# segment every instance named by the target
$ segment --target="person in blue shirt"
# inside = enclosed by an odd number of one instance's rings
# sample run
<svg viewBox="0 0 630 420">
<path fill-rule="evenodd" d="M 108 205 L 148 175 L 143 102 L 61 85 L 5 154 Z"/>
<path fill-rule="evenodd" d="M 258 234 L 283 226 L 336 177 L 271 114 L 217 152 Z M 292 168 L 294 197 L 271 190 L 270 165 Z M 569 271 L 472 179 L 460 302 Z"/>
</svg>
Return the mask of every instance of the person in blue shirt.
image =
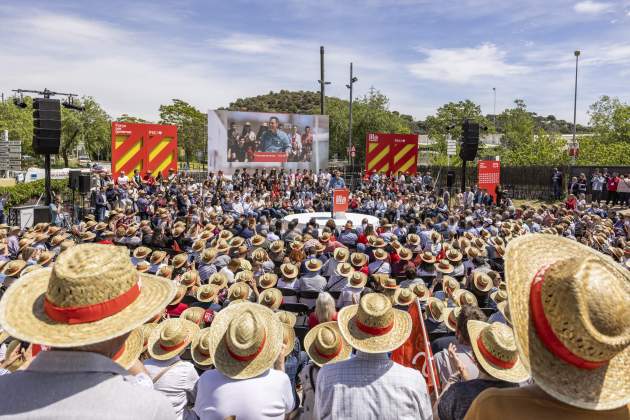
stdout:
<svg viewBox="0 0 630 420">
<path fill-rule="evenodd" d="M 269 123 L 268 130 L 263 133 L 261 137 L 261 142 L 262 152 L 284 152 L 288 153 L 291 149 L 291 143 L 288 135 L 283 131 L 279 129 L 279 119 L 274 116 L 270 118 Z"/>
<path fill-rule="evenodd" d="M 336 170 L 331 178 L 329 182 L 328 188 L 331 189 L 336 189 L 345 188 L 345 183 L 344 179 L 340 176 L 340 171 Z"/>
</svg>

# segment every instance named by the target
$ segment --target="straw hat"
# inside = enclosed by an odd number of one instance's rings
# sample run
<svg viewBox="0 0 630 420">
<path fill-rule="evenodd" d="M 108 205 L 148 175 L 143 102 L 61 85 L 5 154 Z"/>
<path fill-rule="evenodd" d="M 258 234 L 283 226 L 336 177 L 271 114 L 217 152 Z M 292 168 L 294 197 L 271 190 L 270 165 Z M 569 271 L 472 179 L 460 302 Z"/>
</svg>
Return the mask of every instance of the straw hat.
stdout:
<svg viewBox="0 0 630 420">
<path fill-rule="evenodd" d="M 219 240 L 218 240 L 214 249 L 215 249 L 218 254 L 229 252 L 230 246 L 226 240 L 221 239 Z"/>
<path fill-rule="evenodd" d="M 397 240 L 393 240 L 390 242 L 390 246 L 397 252 L 403 247 L 401 243 Z"/>
<path fill-rule="evenodd" d="M 504 301 L 507 301 L 508 297 L 507 292 L 503 290 L 497 290 L 490 294 L 490 298 L 497 304 Z"/>
<path fill-rule="evenodd" d="M 410 315 L 406 312 L 394 309 L 389 298 L 381 293 L 370 293 L 363 296 L 358 305 L 345 306 L 338 314 L 338 322 L 342 336 L 346 339 L 351 346 L 360 351 L 367 353 L 384 353 L 394 350 L 404 343 L 410 334 L 412 325 Z"/>
<path fill-rule="evenodd" d="M 359 252 L 353 252 L 350 256 L 350 261 L 353 266 L 357 267 L 361 267 L 367 264 L 368 262 L 368 257 L 366 254 Z"/>
<path fill-rule="evenodd" d="M 283 277 L 287 279 L 294 279 L 299 275 L 299 271 L 297 267 L 294 265 L 289 263 L 285 263 L 280 266 L 280 270 Z"/>
<path fill-rule="evenodd" d="M 360 271 L 354 271 L 348 279 L 347 285 L 351 287 L 357 288 L 361 288 L 365 286 L 367 283 L 368 278 L 366 274 Z"/>
<path fill-rule="evenodd" d="M 234 379 L 248 379 L 259 375 L 272 367 L 281 350 L 283 341 L 283 324 L 275 318 L 273 311 L 261 305 L 247 302 L 236 305 L 231 305 L 218 312 L 213 321 L 209 336 L 209 354 L 213 355 L 215 368 L 228 377 Z"/>
<path fill-rule="evenodd" d="M 143 336 L 142 326 L 136 328 L 131 332 L 118 352 L 111 359 L 125 369 L 129 369 L 139 358 L 144 349 L 143 342 L 144 341 Z"/>
<path fill-rule="evenodd" d="M 213 364 L 213 359 L 212 355 L 210 351 L 211 333 L 211 328 L 209 327 L 200 330 L 195 336 L 191 344 L 191 356 L 193 360 L 197 365 L 204 366 L 208 366 Z"/>
<path fill-rule="evenodd" d="M 446 257 L 449 261 L 453 263 L 461 261 L 463 257 L 461 252 L 456 249 L 452 248 L 450 248 L 446 253 Z"/>
<path fill-rule="evenodd" d="M 172 258 L 172 264 L 175 269 L 180 268 L 188 262 L 188 254 L 184 253 L 181 253 Z"/>
<path fill-rule="evenodd" d="M 373 251 L 374 258 L 378 260 L 383 260 L 387 259 L 388 255 L 388 253 L 381 248 L 378 248 Z"/>
<path fill-rule="evenodd" d="M 266 240 L 264 236 L 257 234 L 251 238 L 251 244 L 256 247 L 262 246 Z"/>
<path fill-rule="evenodd" d="M 453 292 L 453 300 L 457 306 L 469 305 L 474 306 L 478 306 L 478 302 L 476 296 L 471 292 L 467 290 L 462 289 L 458 289 Z"/>
<path fill-rule="evenodd" d="M 226 241 L 231 239 L 233 236 L 232 232 L 228 230 L 222 230 L 221 232 L 220 230 L 218 237 L 221 239 L 226 240 Z"/>
<path fill-rule="evenodd" d="M 509 325 L 512 325 L 512 321 L 508 300 L 497 303 L 497 308 L 499 311 L 503 316 Z"/>
<path fill-rule="evenodd" d="M 253 261 L 258 262 L 263 262 L 267 260 L 268 260 L 268 255 L 266 251 L 262 248 L 257 248 L 252 252 L 251 257 Z"/>
<path fill-rule="evenodd" d="M 295 344 L 296 336 L 294 328 L 284 323 L 281 323 L 282 327 L 283 335 L 283 340 L 284 348 L 282 353 L 283 357 L 287 357 L 295 348 Z"/>
<path fill-rule="evenodd" d="M 259 295 L 258 299 L 258 303 L 269 308 L 273 310 L 277 310 L 280 306 L 282 304 L 283 298 L 282 294 L 280 290 L 276 288 L 270 288 L 262 291 Z"/>
<path fill-rule="evenodd" d="M 156 360 L 168 360 L 182 353 L 192 341 L 199 329 L 198 325 L 188 320 L 181 318 L 171 318 L 163 321 L 151 334 L 148 341 L 148 352 L 151 357 Z"/>
<path fill-rule="evenodd" d="M 427 317 L 435 322 L 439 323 L 443 321 L 445 317 L 447 308 L 445 303 L 441 300 L 434 297 L 428 297 L 426 305 L 426 309 Z"/>
<path fill-rule="evenodd" d="M 520 359 L 513 332 L 511 328 L 504 324 L 497 322 L 490 324 L 481 321 L 473 320 L 468 320 L 467 327 L 470 340 L 476 359 L 486 372 L 498 379 L 509 382 L 516 383 L 525 381 L 529 376 L 528 372 Z"/>
<path fill-rule="evenodd" d="M 171 279 L 173 271 L 173 266 L 169 265 L 162 265 L 156 273 L 157 276 L 163 277 L 169 279 Z"/>
<path fill-rule="evenodd" d="M 450 276 L 444 276 L 442 277 L 442 281 L 443 291 L 450 297 L 452 297 L 454 292 L 459 289 L 460 289 L 460 283 L 454 278 Z"/>
<path fill-rule="evenodd" d="M 221 289 L 220 287 L 214 284 L 204 284 L 206 285 L 199 286 L 196 291 L 196 297 L 199 302 L 210 302 L 217 296 Z"/>
<path fill-rule="evenodd" d="M 209 264 L 213 262 L 217 255 L 217 250 L 213 248 L 206 248 L 201 254 L 200 261 L 205 264 Z"/>
<path fill-rule="evenodd" d="M 390 278 L 389 276 L 385 275 L 380 279 L 380 283 L 383 288 L 393 290 L 398 288 L 398 286 L 397 282 L 395 278 Z"/>
<path fill-rule="evenodd" d="M 411 250 L 407 248 L 401 247 L 397 252 L 397 253 L 401 260 L 406 261 L 410 261 L 413 256 L 413 254 Z"/>
<path fill-rule="evenodd" d="M 175 294 L 172 299 L 168 305 L 169 306 L 171 306 L 179 304 L 183 299 L 186 296 L 188 289 L 185 285 L 180 284 L 178 285 L 177 285 L 175 290 Z"/>
<path fill-rule="evenodd" d="M 95 244 L 86 244 L 73 247 L 60 255 L 54 267 L 35 271 L 15 282 L 5 293 L 0 303 L 0 323 L 11 336 L 30 342 L 61 348 L 81 346 L 105 341 L 130 331 L 143 323 L 165 307 L 175 292 L 170 281 L 155 276 L 138 274 L 127 255 L 117 247 Z M 103 309 L 103 302 L 108 302 L 108 306 Z"/>
<path fill-rule="evenodd" d="M 167 255 L 165 251 L 157 250 L 156 250 L 152 252 L 150 259 L 150 263 L 155 265 L 161 263 Z"/>
<path fill-rule="evenodd" d="M 248 282 L 253 280 L 253 272 L 249 270 L 243 270 L 235 274 L 234 278 L 236 282 Z"/>
<path fill-rule="evenodd" d="M 276 283 L 277 283 L 278 277 L 276 274 L 269 272 L 268 273 L 264 273 L 259 279 L 259 286 L 264 289 L 275 287 Z"/>
<path fill-rule="evenodd" d="M 251 293 L 252 293 L 251 289 L 247 283 L 242 282 L 238 282 L 229 287 L 228 292 L 228 300 L 232 301 L 242 299 L 248 299 Z"/>
<path fill-rule="evenodd" d="M 148 271 L 150 267 L 150 266 L 149 262 L 142 260 L 143 261 L 139 261 L 136 265 L 136 270 L 141 273 L 144 273 Z"/>
<path fill-rule="evenodd" d="M 350 263 L 345 262 L 343 263 L 339 263 L 335 269 L 335 274 L 336 274 L 343 277 L 348 278 L 353 274 L 354 270 L 354 269 Z"/>
<path fill-rule="evenodd" d="M 416 283 L 410 286 L 410 290 L 414 293 L 419 300 L 423 302 L 426 302 L 430 296 L 430 292 L 429 290 L 424 283 Z"/>
<path fill-rule="evenodd" d="M 444 322 L 448 329 L 454 332 L 456 331 L 457 327 L 457 320 L 461 311 L 461 307 L 457 307 L 453 308 L 447 308 L 445 312 L 444 318 Z"/>
<path fill-rule="evenodd" d="M 281 322 L 290 326 L 290 327 L 294 327 L 296 323 L 297 319 L 297 317 L 295 313 L 290 312 L 282 310 L 279 310 L 274 313 L 275 317 Z"/>
<path fill-rule="evenodd" d="M 435 269 L 440 272 L 444 274 L 449 274 L 453 272 L 454 271 L 454 267 L 450 264 L 449 260 L 443 258 L 435 265 Z"/>
<path fill-rule="evenodd" d="M 493 288 L 493 284 L 492 280 L 486 273 L 478 271 L 473 271 L 472 276 L 472 282 L 476 290 L 485 293 L 489 292 Z"/>
<path fill-rule="evenodd" d="M 314 258 L 310 258 L 312 259 L 307 260 L 305 264 L 307 270 L 313 272 L 317 272 L 321 269 L 322 265 L 322 264 L 321 260 Z"/>
<path fill-rule="evenodd" d="M 347 248 L 343 247 L 339 247 L 334 250 L 333 255 L 334 258 L 337 262 L 344 263 L 348 260 L 349 256 L 349 252 Z"/>
<path fill-rule="evenodd" d="M 521 357 L 537 385 L 556 399 L 577 407 L 594 410 L 607 410 L 626 405 L 630 400 L 630 379 L 628 375 L 630 363 L 630 318 L 626 315 L 630 304 L 630 273 L 608 257 L 575 241 L 555 236 L 531 234 L 518 237 L 509 243 L 506 255 L 505 269 L 509 298 L 510 313 Z"/>
<path fill-rule="evenodd" d="M 436 258 L 430 251 L 426 251 L 422 253 L 420 257 L 423 262 L 425 263 L 432 264 L 436 262 Z"/>
<path fill-rule="evenodd" d="M 201 252 L 205 249 L 206 245 L 206 241 L 202 239 L 199 239 L 194 242 L 192 246 L 192 251 L 196 253 L 200 253 Z"/>
<path fill-rule="evenodd" d="M 205 313 L 205 309 L 201 307 L 195 306 L 193 307 L 189 307 L 182 312 L 179 318 L 184 319 L 190 321 L 203 328 L 203 322 Z"/>
<path fill-rule="evenodd" d="M 372 247 L 377 248 L 384 248 L 386 245 L 386 243 L 383 238 L 379 237 L 376 237 L 373 241 L 371 245 Z"/>
<path fill-rule="evenodd" d="M 310 330 L 308 332 L 304 338 L 304 348 L 312 362 L 320 367 L 324 365 L 329 364 L 348 359 L 350 356 L 352 348 L 342 335 L 337 322 L 333 321 L 319 324 Z"/>
<path fill-rule="evenodd" d="M 395 305 L 405 306 L 409 305 L 415 301 L 416 296 L 410 289 L 406 288 L 398 288 L 395 292 L 393 297 L 393 301 Z"/>
<path fill-rule="evenodd" d="M 45 268 L 38 264 L 32 264 L 34 265 L 27 266 L 21 271 L 19 276 L 22 277 L 33 271 Z"/>
<path fill-rule="evenodd" d="M 220 289 L 227 287 L 228 281 L 227 277 L 222 273 L 220 272 L 216 272 L 218 273 L 214 273 L 209 277 L 208 282 L 209 284 L 217 286 Z"/>
<path fill-rule="evenodd" d="M 415 234 L 408 234 L 406 240 L 407 244 L 413 247 L 418 246 L 420 243 L 420 239 L 419 235 Z"/>
<path fill-rule="evenodd" d="M 138 259 L 143 259 L 147 257 L 151 252 L 151 249 L 147 247 L 143 246 L 140 246 L 133 250 L 133 256 Z"/>
<path fill-rule="evenodd" d="M 8 277 L 17 277 L 22 270 L 26 267 L 26 261 L 22 260 L 12 260 L 5 264 L 2 270 L 2 274 Z"/>
</svg>

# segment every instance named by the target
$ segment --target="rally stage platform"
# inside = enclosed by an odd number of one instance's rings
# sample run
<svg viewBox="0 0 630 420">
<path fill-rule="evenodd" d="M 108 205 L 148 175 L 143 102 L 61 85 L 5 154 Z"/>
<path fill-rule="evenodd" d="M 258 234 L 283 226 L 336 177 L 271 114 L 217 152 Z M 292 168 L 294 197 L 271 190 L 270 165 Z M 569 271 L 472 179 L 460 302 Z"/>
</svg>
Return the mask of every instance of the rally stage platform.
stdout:
<svg viewBox="0 0 630 420">
<path fill-rule="evenodd" d="M 313 218 L 319 226 L 320 230 L 324 227 L 326 223 L 331 217 L 331 212 L 314 212 L 312 213 L 304 213 L 292 214 L 284 217 L 284 221 L 288 223 L 289 222 L 296 219 L 298 220 L 298 226 L 300 229 L 306 226 L 307 223 Z M 363 219 L 367 219 L 368 223 L 372 224 L 375 228 L 379 226 L 379 221 L 377 217 L 365 214 L 357 213 L 335 213 L 334 221 L 337 227 L 342 228 L 348 220 L 352 222 L 354 227 L 360 225 Z"/>
</svg>

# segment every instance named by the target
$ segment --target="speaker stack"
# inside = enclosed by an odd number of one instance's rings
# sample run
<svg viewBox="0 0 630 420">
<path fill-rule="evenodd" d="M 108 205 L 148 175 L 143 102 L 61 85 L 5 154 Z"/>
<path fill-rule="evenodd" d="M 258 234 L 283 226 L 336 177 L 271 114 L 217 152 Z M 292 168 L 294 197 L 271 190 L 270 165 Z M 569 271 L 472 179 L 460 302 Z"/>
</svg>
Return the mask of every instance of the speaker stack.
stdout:
<svg viewBox="0 0 630 420">
<path fill-rule="evenodd" d="M 60 101 L 56 99 L 38 98 L 33 99 L 33 115 L 34 133 L 32 147 L 34 152 L 38 154 L 58 154 L 59 152 L 61 137 L 61 110 Z"/>
<path fill-rule="evenodd" d="M 460 150 L 460 158 L 464 161 L 473 161 L 476 157 L 478 149 L 479 139 L 479 124 L 468 120 L 465 120 L 462 126 L 463 133 L 463 137 L 462 144 Z"/>
<path fill-rule="evenodd" d="M 90 192 L 91 184 L 91 175 L 86 173 L 81 173 L 79 177 L 79 193 L 83 195 L 88 193 Z"/>
</svg>

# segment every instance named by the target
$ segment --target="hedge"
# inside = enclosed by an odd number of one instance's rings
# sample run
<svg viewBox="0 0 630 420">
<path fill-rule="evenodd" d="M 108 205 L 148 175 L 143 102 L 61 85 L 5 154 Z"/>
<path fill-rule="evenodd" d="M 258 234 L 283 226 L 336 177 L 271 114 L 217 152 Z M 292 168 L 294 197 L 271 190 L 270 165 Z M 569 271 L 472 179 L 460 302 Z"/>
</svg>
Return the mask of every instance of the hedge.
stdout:
<svg viewBox="0 0 630 420">
<path fill-rule="evenodd" d="M 34 199 L 38 199 L 44 192 L 44 180 L 38 180 L 28 183 L 20 183 L 10 187 L 0 187 L 0 196 L 6 197 L 5 208 L 8 208 L 25 204 Z M 60 194 L 67 197 L 70 191 L 67 186 L 67 180 L 51 180 L 51 186 L 54 194 Z"/>
</svg>

